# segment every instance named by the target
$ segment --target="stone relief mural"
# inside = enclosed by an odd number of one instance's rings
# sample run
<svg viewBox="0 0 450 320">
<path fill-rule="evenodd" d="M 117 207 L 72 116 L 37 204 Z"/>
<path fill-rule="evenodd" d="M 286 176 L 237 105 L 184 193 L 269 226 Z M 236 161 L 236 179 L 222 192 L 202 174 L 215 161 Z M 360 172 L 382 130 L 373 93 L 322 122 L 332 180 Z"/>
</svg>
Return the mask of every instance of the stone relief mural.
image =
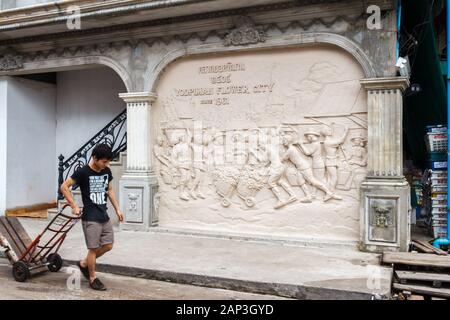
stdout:
<svg viewBox="0 0 450 320">
<path fill-rule="evenodd" d="M 297 130 L 291 126 L 287 128 L 273 128 L 265 140 L 257 140 L 257 149 L 246 149 L 250 133 L 244 131 L 240 133 L 246 139 L 240 147 L 241 154 L 233 153 L 231 158 L 236 161 L 227 164 L 215 154 L 215 161 L 209 159 L 215 151 L 228 149 L 223 136 L 211 137 L 210 128 L 204 130 L 198 139 L 194 140 L 189 128 L 180 128 L 174 143 L 170 143 L 168 136 L 174 135 L 171 128 L 163 128 L 153 149 L 155 158 L 159 161 L 159 175 L 163 183 L 179 190 L 179 198 L 186 201 L 206 198 L 202 190 L 207 180 L 212 181 L 224 207 L 230 206 L 229 198 L 235 194 L 242 198 L 249 208 L 256 205 L 254 197 L 258 191 L 265 187 L 271 190 L 278 201 L 274 208 L 278 209 L 293 202 L 311 203 L 313 199 L 317 199 L 315 190 L 320 190 L 324 195 L 321 201 L 342 200 L 336 191 L 356 189 L 365 176 L 367 153 L 365 146 L 366 139 L 360 136 L 356 136 L 349 139 L 354 143 L 349 157 L 342 147 L 347 137 L 348 128 L 343 126 L 344 133 L 339 137 L 333 137 L 333 126 L 323 126 L 320 132 L 311 130 L 304 133 L 306 141 L 299 140 Z M 298 185 L 303 193 L 304 198 L 299 198 L 291 188 Z M 283 191 L 289 195 L 289 199 L 283 200 Z M 217 150 L 210 148 L 211 139 Z M 250 157 L 254 157 L 258 161 L 251 163 Z M 283 143 L 274 144 L 274 139 Z M 237 143 L 233 139 L 231 143 Z"/>
<path fill-rule="evenodd" d="M 152 110 L 154 144 L 153 149 L 154 163 L 160 183 L 160 224 L 170 226 L 296 236 L 301 237 L 309 236 L 355 240 L 358 235 L 358 199 L 359 187 L 366 174 L 367 155 L 366 146 L 367 119 L 365 99 L 358 81 L 363 77 L 361 69 L 349 56 L 329 47 L 275 50 L 210 57 L 184 59 L 168 69 L 158 89 L 158 101 Z"/>
</svg>

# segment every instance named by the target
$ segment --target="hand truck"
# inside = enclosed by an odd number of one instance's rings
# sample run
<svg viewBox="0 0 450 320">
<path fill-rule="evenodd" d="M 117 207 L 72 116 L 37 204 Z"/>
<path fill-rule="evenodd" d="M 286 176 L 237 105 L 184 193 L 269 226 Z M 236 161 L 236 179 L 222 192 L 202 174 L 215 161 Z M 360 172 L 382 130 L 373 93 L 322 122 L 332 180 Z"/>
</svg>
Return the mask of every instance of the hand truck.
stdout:
<svg viewBox="0 0 450 320">
<path fill-rule="evenodd" d="M 12 273 L 15 280 L 19 282 L 25 282 L 31 275 L 31 271 L 36 270 L 42 271 L 46 267 L 52 272 L 58 272 L 61 268 L 63 264 L 63 260 L 58 252 L 68 233 L 81 218 L 81 215 L 77 216 L 67 214 L 62 212 L 70 205 L 66 204 L 58 212 L 55 217 L 51 220 L 43 231 L 32 241 L 16 217 L 0 217 L 0 247 L 5 248 L 5 254 L 12 265 Z"/>
</svg>

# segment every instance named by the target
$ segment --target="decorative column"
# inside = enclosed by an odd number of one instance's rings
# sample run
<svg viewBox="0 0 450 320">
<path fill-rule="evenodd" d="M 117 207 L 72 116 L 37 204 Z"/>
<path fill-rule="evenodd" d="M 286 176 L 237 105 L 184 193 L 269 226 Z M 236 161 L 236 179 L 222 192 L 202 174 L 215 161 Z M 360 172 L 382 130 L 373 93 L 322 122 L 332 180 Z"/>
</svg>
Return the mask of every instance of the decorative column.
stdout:
<svg viewBox="0 0 450 320">
<path fill-rule="evenodd" d="M 151 122 L 151 105 L 156 99 L 156 95 L 151 93 L 141 92 L 136 93 L 126 93 L 118 95 L 127 103 L 127 161 L 126 170 L 120 181 L 120 196 L 119 194 L 121 208 L 124 215 L 124 223 L 120 225 L 122 230 L 128 230 L 147 231 L 149 227 L 156 226 L 158 222 L 157 206 L 155 206 L 155 196 L 158 188 L 156 176 L 152 168 L 151 161 L 151 134 L 150 130 Z"/>
<path fill-rule="evenodd" d="M 410 83 L 407 78 L 395 77 L 391 78 L 381 78 L 363 79 L 361 83 L 368 93 L 368 176 L 361 186 L 360 225 L 360 250 L 375 252 L 392 251 L 408 251 L 410 239 L 410 187 L 403 174 L 403 137 L 402 133 L 403 109 L 403 93 Z"/>
</svg>

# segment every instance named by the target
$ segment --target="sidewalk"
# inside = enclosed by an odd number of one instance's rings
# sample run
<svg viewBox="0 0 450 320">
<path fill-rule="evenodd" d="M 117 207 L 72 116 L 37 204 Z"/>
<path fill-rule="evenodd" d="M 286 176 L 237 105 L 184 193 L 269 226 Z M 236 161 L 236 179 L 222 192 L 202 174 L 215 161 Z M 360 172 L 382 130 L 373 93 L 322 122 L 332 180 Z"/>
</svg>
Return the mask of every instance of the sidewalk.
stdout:
<svg viewBox="0 0 450 320">
<path fill-rule="evenodd" d="M 130 276 L 248 292 L 276 295 L 301 299 L 371 299 L 375 294 L 383 299 L 389 297 L 392 274 L 391 267 L 374 268 L 370 266 L 379 266 L 380 256 L 348 249 L 329 249 L 267 243 L 196 236 L 157 231 L 143 232 L 115 231 L 115 245 L 112 251 L 98 260 L 98 271 Z M 73 263 L 87 254 L 80 222 L 70 233 L 60 251 L 61 256 L 69 263 Z M 32 238 L 42 231 L 48 221 L 22 218 L 21 222 Z M 378 278 L 379 289 L 369 289 L 376 286 Z"/>
</svg>

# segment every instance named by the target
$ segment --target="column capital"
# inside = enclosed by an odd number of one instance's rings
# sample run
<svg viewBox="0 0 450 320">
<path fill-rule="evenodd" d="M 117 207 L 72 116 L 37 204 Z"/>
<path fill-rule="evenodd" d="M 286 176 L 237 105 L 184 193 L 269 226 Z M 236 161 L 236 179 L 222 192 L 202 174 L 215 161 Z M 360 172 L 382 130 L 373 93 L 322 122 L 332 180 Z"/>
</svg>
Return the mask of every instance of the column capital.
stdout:
<svg viewBox="0 0 450 320">
<path fill-rule="evenodd" d="M 150 92 L 134 92 L 130 93 L 123 93 L 119 94 L 119 97 L 125 101 L 126 103 L 141 102 L 146 102 L 151 103 L 155 101 L 157 97 L 158 96 L 154 93 Z"/>
<path fill-rule="evenodd" d="M 368 91 L 373 90 L 388 90 L 399 89 L 405 91 L 409 87 L 410 83 L 409 79 L 405 77 L 386 77 L 384 78 L 368 78 L 360 80 L 361 85 Z"/>
</svg>

